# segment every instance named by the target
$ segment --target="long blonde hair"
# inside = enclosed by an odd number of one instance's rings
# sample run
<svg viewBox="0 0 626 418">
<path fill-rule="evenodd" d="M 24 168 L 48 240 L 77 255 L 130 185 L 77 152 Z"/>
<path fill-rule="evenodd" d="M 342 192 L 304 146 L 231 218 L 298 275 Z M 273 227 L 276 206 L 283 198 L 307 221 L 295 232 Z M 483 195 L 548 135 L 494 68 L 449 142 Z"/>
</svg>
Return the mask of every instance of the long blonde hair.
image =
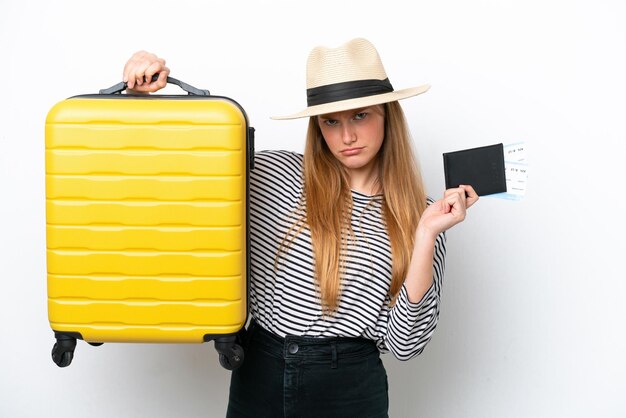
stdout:
<svg viewBox="0 0 626 418">
<path fill-rule="evenodd" d="M 285 251 L 306 222 L 310 229 L 314 258 L 314 270 L 323 308 L 333 313 L 339 305 L 342 272 L 341 255 L 345 253 L 352 232 L 351 225 L 352 201 L 349 176 L 342 164 L 333 156 L 323 137 L 316 116 L 310 118 L 307 133 L 303 164 L 304 182 L 303 203 L 301 203 L 300 217 L 287 234 L 279 251 Z M 383 143 L 376 157 L 378 161 L 378 191 L 383 193 L 383 216 L 391 245 L 392 263 L 392 278 L 389 293 L 393 304 L 405 279 L 413 250 L 415 232 L 421 215 L 426 207 L 426 199 L 422 180 L 413 152 L 410 135 L 404 114 L 398 102 L 384 104 L 385 132 Z"/>
</svg>

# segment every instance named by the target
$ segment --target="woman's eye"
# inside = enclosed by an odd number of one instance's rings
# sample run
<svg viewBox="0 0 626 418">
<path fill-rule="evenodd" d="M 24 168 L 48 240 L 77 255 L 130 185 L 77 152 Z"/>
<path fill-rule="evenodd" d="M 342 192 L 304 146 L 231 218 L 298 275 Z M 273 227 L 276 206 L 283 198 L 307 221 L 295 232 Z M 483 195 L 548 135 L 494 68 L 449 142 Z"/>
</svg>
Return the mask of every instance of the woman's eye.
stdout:
<svg viewBox="0 0 626 418">
<path fill-rule="evenodd" d="M 355 120 L 360 120 L 364 119 L 367 115 L 367 113 L 365 112 L 359 112 L 361 113 L 357 113 L 354 117 Z"/>
<path fill-rule="evenodd" d="M 337 124 L 337 120 L 330 119 L 326 119 L 325 121 L 324 119 L 324 124 L 328 126 L 335 126 Z"/>
</svg>

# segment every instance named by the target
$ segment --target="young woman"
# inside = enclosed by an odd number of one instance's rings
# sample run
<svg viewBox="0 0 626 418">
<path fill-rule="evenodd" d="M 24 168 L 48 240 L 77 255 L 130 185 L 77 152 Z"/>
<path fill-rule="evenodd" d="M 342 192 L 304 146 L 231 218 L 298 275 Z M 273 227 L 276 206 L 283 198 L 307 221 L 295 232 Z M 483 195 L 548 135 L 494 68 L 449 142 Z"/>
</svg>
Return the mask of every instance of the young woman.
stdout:
<svg viewBox="0 0 626 418">
<path fill-rule="evenodd" d="M 479 199 L 469 184 L 447 190 L 437 202 L 427 198 L 414 157 L 407 125 L 398 100 L 425 93 L 429 85 L 395 91 L 388 79 L 375 47 L 365 39 L 356 39 L 336 48 L 314 47 L 307 62 L 307 109 L 278 119 L 310 117 L 304 155 L 286 151 L 258 151 L 251 177 L 251 256 L 250 323 L 246 337 L 244 364 L 232 373 L 228 417 L 386 417 L 388 413 L 387 377 L 379 353 L 390 351 L 402 361 L 420 354 L 430 339 L 437 323 L 445 257 L 445 231 L 465 219 L 466 209 Z M 169 71 L 164 60 L 144 51 L 134 54 L 123 70 L 130 94 L 154 92 L 163 87 Z M 144 82 L 158 72 L 160 77 L 155 82 Z"/>
</svg>

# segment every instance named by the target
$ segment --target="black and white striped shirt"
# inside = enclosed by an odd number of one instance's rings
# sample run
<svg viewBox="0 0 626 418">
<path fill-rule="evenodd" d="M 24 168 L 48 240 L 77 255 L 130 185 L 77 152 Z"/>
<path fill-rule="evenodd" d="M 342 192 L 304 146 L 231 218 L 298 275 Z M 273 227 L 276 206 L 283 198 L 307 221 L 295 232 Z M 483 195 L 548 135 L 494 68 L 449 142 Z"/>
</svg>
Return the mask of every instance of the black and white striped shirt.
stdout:
<svg viewBox="0 0 626 418">
<path fill-rule="evenodd" d="M 291 335 L 315 337 L 362 337 L 374 340 L 381 352 L 391 351 L 399 360 L 407 360 L 421 353 L 431 337 L 438 321 L 441 287 L 445 261 L 445 235 L 441 234 L 436 241 L 433 269 L 433 284 L 419 303 L 409 303 L 407 289 L 403 286 L 394 306 L 390 308 L 388 292 L 391 281 L 391 248 L 382 216 L 382 196 L 367 196 L 356 191 L 352 192 L 353 203 L 352 226 L 354 234 L 345 257 L 345 273 L 342 278 L 342 290 L 337 312 L 331 316 L 324 314 L 314 280 L 314 263 L 309 229 L 305 226 L 286 251 L 282 251 L 277 265 L 276 258 L 284 238 L 298 216 L 296 212 L 300 205 L 303 188 L 302 167 L 303 155 L 286 151 L 262 151 L 255 154 L 255 166 L 250 178 L 251 287 L 250 292 L 251 315 L 266 329 L 280 336 Z"/>
</svg>

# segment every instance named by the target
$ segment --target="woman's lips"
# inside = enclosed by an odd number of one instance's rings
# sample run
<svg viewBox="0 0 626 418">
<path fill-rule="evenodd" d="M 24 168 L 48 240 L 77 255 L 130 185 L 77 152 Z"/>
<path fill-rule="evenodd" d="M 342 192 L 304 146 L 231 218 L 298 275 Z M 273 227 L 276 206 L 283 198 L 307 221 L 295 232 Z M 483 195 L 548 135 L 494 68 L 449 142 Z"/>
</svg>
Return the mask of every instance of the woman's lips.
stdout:
<svg viewBox="0 0 626 418">
<path fill-rule="evenodd" d="M 350 148 L 342 150 L 341 149 L 341 154 L 345 156 L 351 156 L 359 154 L 363 149 L 363 147 L 357 147 L 353 148 Z"/>
</svg>

